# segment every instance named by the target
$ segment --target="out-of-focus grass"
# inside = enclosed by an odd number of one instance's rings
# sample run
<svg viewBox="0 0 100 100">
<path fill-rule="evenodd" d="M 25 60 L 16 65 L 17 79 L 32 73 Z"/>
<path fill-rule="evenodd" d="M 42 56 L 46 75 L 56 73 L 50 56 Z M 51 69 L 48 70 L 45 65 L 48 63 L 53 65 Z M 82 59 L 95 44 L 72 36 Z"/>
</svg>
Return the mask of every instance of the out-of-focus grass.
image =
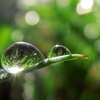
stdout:
<svg viewBox="0 0 100 100">
<path fill-rule="evenodd" d="M 60 44 L 65 46 L 69 48 L 69 50 L 73 53 L 79 53 L 86 54 L 90 56 L 90 59 L 86 60 L 80 60 L 67 62 L 51 65 L 46 68 L 41 69 L 31 73 L 27 74 L 23 77 L 19 77 L 15 79 L 15 83 L 12 82 L 13 80 L 9 82 L 3 83 L 0 86 L 0 99 L 5 100 L 43 100 L 88 100 L 86 99 L 93 100 L 99 100 L 100 96 L 99 97 L 100 85 L 99 73 L 100 71 L 100 56 L 99 58 L 100 50 L 100 16 L 99 11 L 100 13 L 100 4 L 98 0 L 94 0 L 92 5 L 88 6 L 90 7 L 90 11 L 86 13 L 83 13 L 81 7 L 80 9 L 78 8 L 81 1 L 75 0 L 46 0 L 32 0 L 19 0 L 15 2 L 11 0 L 9 2 L 6 0 L 1 0 L 0 3 L 0 56 L 1 58 L 2 54 L 7 47 L 14 42 L 19 41 L 23 41 L 31 43 L 41 50 L 45 57 L 47 57 L 47 54 L 50 49 L 56 44 Z M 92 0 L 89 0 L 89 3 L 87 0 L 85 5 L 91 4 Z M 9 95 L 5 96 L 9 91 Z M 31 94 L 29 91 L 31 88 Z M 18 79 L 19 81 L 16 80 Z M 24 81 L 21 80 L 23 79 Z"/>
</svg>

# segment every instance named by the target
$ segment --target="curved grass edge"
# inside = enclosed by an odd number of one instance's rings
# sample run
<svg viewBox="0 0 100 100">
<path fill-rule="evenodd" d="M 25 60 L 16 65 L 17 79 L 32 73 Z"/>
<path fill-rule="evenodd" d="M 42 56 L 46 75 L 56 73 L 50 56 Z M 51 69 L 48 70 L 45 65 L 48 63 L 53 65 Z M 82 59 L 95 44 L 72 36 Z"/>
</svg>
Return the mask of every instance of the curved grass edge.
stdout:
<svg viewBox="0 0 100 100">
<path fill-rule="evenodd" d="M 90 57 L 88 55 L 80 54 L 71 54 L 72 55 L 57 56 L 59 57 L 48 58 L 43 60 L 34 66 L 33 66 L 22 71 L 21 73 L 25 73 L 33 71 L 33 70 L 43 68 L 49 65 L 54 63 L 67 61 L 81 59 L 87 59 Z"/>
<path fill-rule="evenodd" d="M 87 59 L 90 57 L 88 55 L 80 54 L 73 54 L 69 55 L 65 55 L 51 58 L 48 58 L 41 61 L 35 65 L 30 67 L 31 68 L 28 68 L 22 71 L 17 73 L 18 74 L 23 74 L 33 71 L 37 69 L 43 68 L 49 65 L 54 63 L 67 61 L 81 59 Z M 7 81 L 9 81 L 12 77 L 14 75 L 7 72 L 3 69 L 0 69 L 0 71 L 4 71 L 1 73 L 0 72 L 0 77 L 1 77 L 3 78 L 0 78 L 0 83 Z M 3 77 L 1 76 L 5 76 Z"/>
</svg>

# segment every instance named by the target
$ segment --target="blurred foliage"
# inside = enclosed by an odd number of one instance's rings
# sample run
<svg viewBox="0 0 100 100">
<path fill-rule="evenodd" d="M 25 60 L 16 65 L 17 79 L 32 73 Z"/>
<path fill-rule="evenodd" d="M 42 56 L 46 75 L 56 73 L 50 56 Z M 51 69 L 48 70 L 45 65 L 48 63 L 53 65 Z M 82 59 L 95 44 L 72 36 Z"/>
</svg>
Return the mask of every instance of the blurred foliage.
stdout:
<svg viewBox="0 0 100 100">
<path fill-rule="evenodd" d="M 6 48 L 11 44 L 18 41 L 23 41 L 31 43 L 37 47 L 44 55 L 46 57 L 49 50 L 56 44 L 60 44 L 65 46 L 69 48 L 72 53 L 77 53 L 86 54 L 91 57 L 87 60 L 82 60 L 72 61 L 51 65 L 45 68 L 34 71 L 35 72 L 28 73 L 23 76 L 19 75 L 13 76 L 12 81 L 5 82 L 0 85 L 0 100 L 99 100 L 100 98 L 100 56 L 99 58 L 100 50 L 100 12 L 100 4 L 99 0 L 94 0 L 92 5 L 91 11 L 81 14 L 78 11 L 78 10 L 82 12 L 81 8 L 78 9 L 79 0 L 16 0 L 18 1 L 12 0 L 0 0 L 0 57 L 1 57 Z M 90 3 L 91 0 L 87 0 L 86 4 Z"/>
</svg>

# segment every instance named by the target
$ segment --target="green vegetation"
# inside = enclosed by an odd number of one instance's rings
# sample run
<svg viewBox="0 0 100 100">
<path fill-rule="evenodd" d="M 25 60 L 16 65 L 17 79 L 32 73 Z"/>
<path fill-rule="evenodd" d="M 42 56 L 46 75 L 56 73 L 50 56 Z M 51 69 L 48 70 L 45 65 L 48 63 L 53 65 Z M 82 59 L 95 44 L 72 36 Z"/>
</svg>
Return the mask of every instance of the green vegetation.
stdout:
<svg viewBox="0 0 100 100">
<path fill-rule="evenodd" d="M 100 50 L 100 13 L 99 15 L 100 7 L 99 9 L 100 4 L 99 0 L 93 0 L 95 1 L 90 0 L 88 1 L 84 0 L 78 1 L 80 0 L 20 0 L 16 1 L 8 0 L 10 1 L 5 0 L 1 0 L 0 3 L 0 59 L 1 59 L 3 52 L 12 44 L 20 41 L 27 42 L 32 44 L 40 50 L 46 58 L 48 53 L 53 46 L 57 44 L 62 45 L 66 47 L 74 54 L 85 54 L 90 56 L 90 58 L 86 60 L 79 59 L 77 60 L 68 61 L 61 63 L 57 63 L 49 65 L 46 67 L 23 74 L 17 74 L 10 77 L 10 80 L 0 83 L 0 100 L 99 100 L 100 96 L 100 67 L 100 56 L 99 58 Z M 2 69 L 0 73 L 4 73 Z M 83 1 L 85 1 L 85 7 Z M 2 68 L 1 64 L 0 66 L 1 70 Z"/>
</svg>

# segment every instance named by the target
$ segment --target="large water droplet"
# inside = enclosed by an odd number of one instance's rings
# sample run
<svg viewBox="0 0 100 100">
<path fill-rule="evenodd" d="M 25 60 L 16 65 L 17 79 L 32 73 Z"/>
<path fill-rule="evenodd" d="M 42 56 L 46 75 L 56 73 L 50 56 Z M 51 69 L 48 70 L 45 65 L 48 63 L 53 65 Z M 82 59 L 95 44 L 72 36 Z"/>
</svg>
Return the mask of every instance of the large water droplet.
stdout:
<svg viewBox="0 0 100 100">
<path fill-rule="evenodd" d="M 24 42 L 17 42 L 13 44 L 9 47 L 7 49 L 4 53 L 1 60 L 2 65 L 5 70 L 10 73 L 16 73 L 32 66 L 33 66 L 38 63 L 42 60 L 44 59 L 44 57 L 40 51 L 34 46 L 31 44 Z"/>
<path fill-rule="evenodd" d="M 57 56 L 70 55 L 71 53 L 69 50 L 69 49 L 64 46 L 60 45 L 55 45 L 50 51 L 48 54 L 48 58 L 57 57 Z"/>
</svg>

